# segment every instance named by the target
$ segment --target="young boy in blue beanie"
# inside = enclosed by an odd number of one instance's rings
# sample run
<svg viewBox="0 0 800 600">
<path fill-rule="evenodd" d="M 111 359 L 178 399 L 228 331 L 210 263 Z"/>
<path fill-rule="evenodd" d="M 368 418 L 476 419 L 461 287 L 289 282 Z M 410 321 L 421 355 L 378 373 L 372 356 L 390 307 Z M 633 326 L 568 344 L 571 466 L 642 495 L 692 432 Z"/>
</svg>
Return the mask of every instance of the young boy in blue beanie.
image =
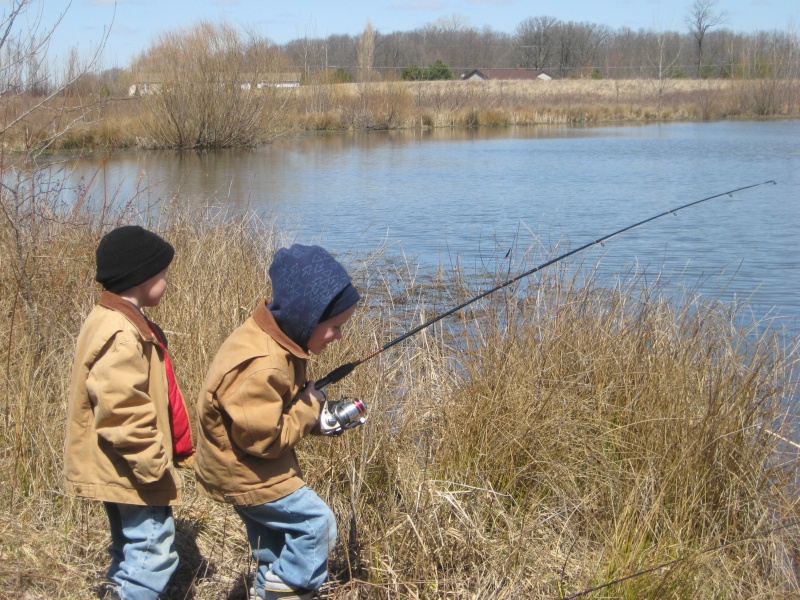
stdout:
<svg viewBox="0 0 800 600">
<path fill-rule="evenodd" d="M 232 504 L 244 523 L 258 571 L 250 597 L 270 600 L 310 598 L 327 578 L 327 558 L 338 534 L 334 515 L 324 501 L 305 484 L 294 447 L 318 426 L 324 396 L 306 377 L 306 367 L 310 354 L 320 355 L 330 343 L 341 338 L 344 325 L 353 314 L 360 296 L 343 266 L 321 247 L 296 244 L 278 251 L 269 270 L 273 291 L 272 302 L 261 301 L 247 321 L 233 332 L 221 346 L 210 367 L 199 396 L 197 410 L 199 437 L 195 467 L 199 492 L 206 497 Z"/>
<path fill-rule="evenodd" d="M 64 458 L 65 489 L 72 495 L 104 503 L 111 531 L 110 560 L 106 598 L 129 600 L 157 600 L 178 564 L 172 508 L 181 502 L 181 483 L 175 467 L 191 458 L 193 447 L 187 413 L 173 372 L 163 331 L 143 315 L 142 308 L 157 306 L 167 289 L 166 271 L 174 256 L 174 247 L 155 234 L 138 226 L 122 226 L 103 236 L 96 250 L 96 279 L 105 289 L 84 323 L 78 336 L 71 378 Z"/>
</svg>

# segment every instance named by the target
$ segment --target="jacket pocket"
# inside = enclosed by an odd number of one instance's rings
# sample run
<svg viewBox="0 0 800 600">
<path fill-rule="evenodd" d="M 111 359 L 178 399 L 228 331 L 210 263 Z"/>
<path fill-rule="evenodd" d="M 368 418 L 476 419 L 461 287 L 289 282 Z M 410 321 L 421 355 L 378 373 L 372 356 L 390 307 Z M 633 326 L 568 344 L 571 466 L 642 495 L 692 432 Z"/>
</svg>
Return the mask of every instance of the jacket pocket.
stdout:
<svg viewBox="0 0 800 600">
<path fill-rule="evenodd" d="M 238 506 L 251 506 L 259 504 L 252 496 L 252 492 L 246 491 L 248 492 L 230 493 L 223 493 L 226 502 Z"/>
</svg>

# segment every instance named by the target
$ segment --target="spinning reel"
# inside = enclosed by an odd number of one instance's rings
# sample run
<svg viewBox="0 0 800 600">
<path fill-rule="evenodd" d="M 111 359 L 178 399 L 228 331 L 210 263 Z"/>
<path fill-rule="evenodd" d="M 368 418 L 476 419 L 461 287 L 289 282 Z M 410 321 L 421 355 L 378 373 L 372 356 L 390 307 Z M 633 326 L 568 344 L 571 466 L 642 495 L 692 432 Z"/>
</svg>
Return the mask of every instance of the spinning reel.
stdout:
<svg viewBox="0 0 800 600">
<path fill-rule="evenodd" d="M 345 431 L 356 427 L 362 425 L 366 422 L 366 405 L 362 399 L 344 397 L 338 400 L 332 401 L 327 398 L 327 394 L 325 394 L 325 399 L 323 403 L 319 421 L 319 430 L 322 435 L 331 436 L 336 436 L 340 435 Z"/>
</svg>

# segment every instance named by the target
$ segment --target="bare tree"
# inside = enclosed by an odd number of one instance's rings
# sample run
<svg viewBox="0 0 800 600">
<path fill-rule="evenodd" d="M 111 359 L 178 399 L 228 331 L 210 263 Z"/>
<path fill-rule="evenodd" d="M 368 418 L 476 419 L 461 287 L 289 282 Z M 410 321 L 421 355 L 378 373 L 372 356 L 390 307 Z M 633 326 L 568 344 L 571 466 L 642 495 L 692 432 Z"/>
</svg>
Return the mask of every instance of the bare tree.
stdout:
<svg viewBox="0 0 800 600">
<path fill-rule="evenodd" d="M 696 69 L 698 78 L 703 76 L 704 49 L 704 44 L 707 35 L 710 30 L 722 24 L 726 21 L 726 12 L 716 10 L 717 0 L 695 0 L 689 10 L 689 13 L 686 18 L 686 23 L 689 28 L 690 33 L 694 38 L 696 53 Z"/>
<path fill-rule="evenodd" d="M 660 114 L 668 78 L 673 74 L 673 70 L 677 64 L 681 51 L 680 36 L 676 33 L 661 30 L 652 32 L 651 44 L 648 48 L 648 59 L 655 73 L 657 100 L 657 109 Z"/>
<path fill-rule="evenodd" d="M 374 61 L 376 33 L 369 21 L 368 21 L 362 34 L 359 40 L 357 60 L 358 60 L 358 67 L 357 80 L 360 82 L 369 82 L 372 78 L 372 74 Z"/>
<path fill-rule="evenodd" d="M 557 34 L 559 22 L 556 18 L 547 16 L 527 18 L 517 26 L 515 39 L 522 65 L 524 68 L 543 69 L 549 67 L 555 54 L 558 41 Z"/>
<path fill-rule="evenodd" d="M 327 44 L 313 34 L 306 33 L 306 34 L 292 41 L 285 45 L 284 50 L 291 59 L 295 65 L 301 68 L 306 80 L 314 80 L 318 71 L 324 68 L 327 63 L 326 58 L 328 50 Z"/>
<path fill-rule="evenodd" d="M 357 64 L 358 48 L 359 39 L 357 37 L 348 35 L 331 35 L 326 39 L 324 43 L 327 50 L 328 63 L 331 68 L 342 68 L 349 71 L 351 75 L 354 74 L 353 67 Z"/>
<path fill-rule="evenodd" d="M 430 62 L 441 61 L 449 65 L 458 63 L 470 49 L 469 36 L 476 31 L 469 25 L 469 21 L 465 16 L 455 13 L 448 17 L 441 17 L 428 26 L 433 34 L 436 48 Z"/>
<path fill-rule="evenodd" d="M 792 17 L 787 25 L 785 51 L 786 67 L 786 77 L 788 81 L 794 81 L 800 74 L 800 36 L 798 36 L 798 20 Z M 794 114 L 794 107 L 798 100 L 797 96 L 797 92 L 794 86 L 789 86 L 787 94 L 787 106 L 788 114 Z"/>
<path fill-rule="evenodd" d="M 583 69 L 595 67 L 594 61 L 598 48 L 607 41 L 610 35 L 609 27 L 596 25 L 589 23 L 578 23 L 570 21 L 559 26 L 558 31 L 558 62 L 559 72 L 562 76 L 571 74 Z"/>
</svg>

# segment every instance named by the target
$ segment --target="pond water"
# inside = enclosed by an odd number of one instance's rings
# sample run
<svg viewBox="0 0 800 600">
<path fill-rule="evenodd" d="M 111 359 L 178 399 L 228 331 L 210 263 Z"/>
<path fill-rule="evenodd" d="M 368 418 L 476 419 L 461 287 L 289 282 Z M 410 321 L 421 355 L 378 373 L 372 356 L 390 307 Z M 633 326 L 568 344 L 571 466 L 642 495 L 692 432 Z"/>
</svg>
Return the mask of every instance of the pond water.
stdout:
<svg viewBox="0 0 800 600">
<path fill-rule="evenodd" d="M 532 268 L 520 260 L 530 246 L 563 252 L 683 204 L 747 186 L 757 186 L 663 217 L 587 250 L 569 260 L 596 265 L 602 276 L 635 271 L 651 276 L 663 274 L 677 290 L 687 288 L 711 297 L 747 299 L 751 314 L 785 329 L 791 339 L 800 333 L 800 121 L 775 122 L 726 122 L 597 127 L 538 127 L 472 131 L 468 130 L 311 134 L 285 140 L 256 150 L 207 153 L 123 153 L 108 157 L 94 182 L 94 194 L 137 195 L 146 202 L 177 196 L 199 210 L 209 205 L 265 213 L 296 241 L 322 244 L 334 253 L 369 252 L 385 246 L 389 254 L 401 254 L 422 270 L 441 267 L 476 273 Z M 87 182 L 98 169 L 99 159 L 72 160 L 72 179 Z"/>
</svg>

